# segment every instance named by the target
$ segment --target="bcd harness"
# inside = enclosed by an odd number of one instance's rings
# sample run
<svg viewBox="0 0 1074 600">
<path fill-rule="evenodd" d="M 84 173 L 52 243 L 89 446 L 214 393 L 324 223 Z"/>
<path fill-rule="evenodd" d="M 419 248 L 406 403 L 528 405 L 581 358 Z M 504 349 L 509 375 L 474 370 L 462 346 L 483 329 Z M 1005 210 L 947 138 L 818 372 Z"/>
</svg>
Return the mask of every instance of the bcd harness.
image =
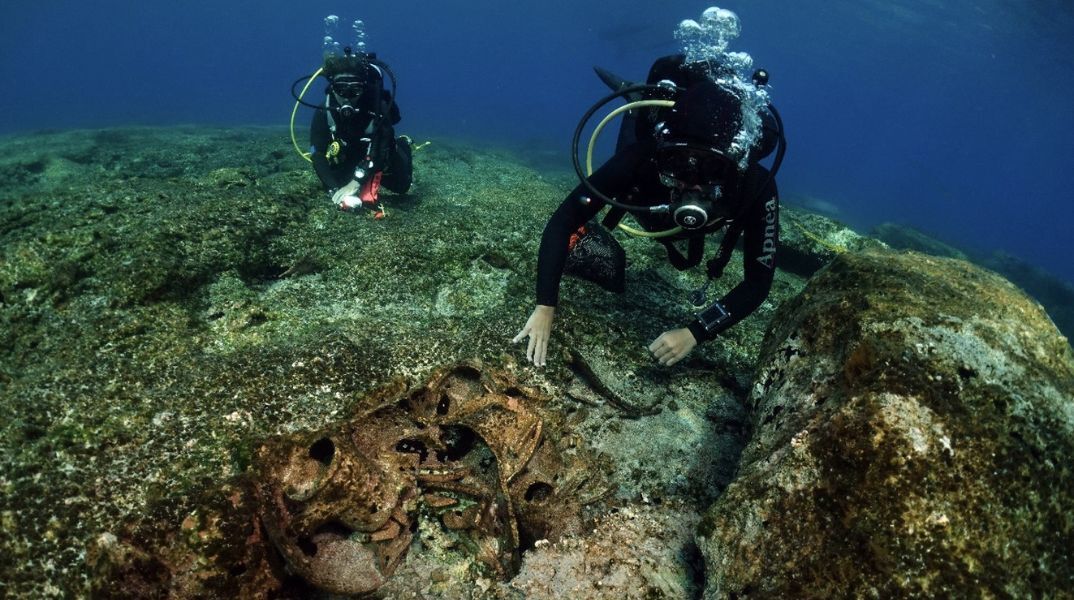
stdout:
<svg viewBox="0 0 1074 600">
<path fill-rule="evenodd" d="M 337 164 L 343 160 L 342 154 L 349 144 L 337 134 L 338 125 L 334 114 L 338 109 L 332 106 L 331 99 L 332 95 L 330 87 L 325 96 L 324 109 L 332 141 L 326 149 L 325 158 L 332 164 Z M 369 115 L 370 119 L 360 140 L 366 144 L 365 153 L 367 161 L 371 161 L 372 153 L 372 136 L 384 115 L 369 109 L 362 111 Z M 377 84 L 373 86 L 375 90 L 375 95 L 371 105 L 380 110 L 382 104 L 384 91 L 383 87 L 384 75 L 380 67 L 376 64 L 370 62 L 369 67 L 377 72 L 378 80 Z"/>
</svg>

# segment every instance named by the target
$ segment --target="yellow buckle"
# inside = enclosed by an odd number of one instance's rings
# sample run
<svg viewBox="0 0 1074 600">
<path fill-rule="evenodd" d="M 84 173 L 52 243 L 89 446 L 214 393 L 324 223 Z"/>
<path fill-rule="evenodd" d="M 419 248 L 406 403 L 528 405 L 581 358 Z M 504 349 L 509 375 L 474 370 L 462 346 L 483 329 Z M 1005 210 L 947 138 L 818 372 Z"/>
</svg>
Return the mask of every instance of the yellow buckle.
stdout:
<svg viewBox="0 0 1074 600">
<path fill-rule="evenodd" d="M 338 162 L 341 149 L 341 144 L 337 141 L 333 141 L 328 147 L 325 154 L 326 159 L 330 162 Z"/>
</svg>

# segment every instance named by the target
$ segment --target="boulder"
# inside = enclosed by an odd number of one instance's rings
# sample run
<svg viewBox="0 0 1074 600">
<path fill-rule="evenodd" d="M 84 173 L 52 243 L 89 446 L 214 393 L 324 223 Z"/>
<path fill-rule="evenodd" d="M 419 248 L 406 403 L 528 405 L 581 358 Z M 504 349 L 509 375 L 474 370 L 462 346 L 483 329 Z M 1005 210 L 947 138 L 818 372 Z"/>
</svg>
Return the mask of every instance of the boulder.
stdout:
<svg viewBox="0 0 1074 600">
<path fill-rule="evenodd" d="M 896 249 L 917 251 L 933 255 L 968 260 L 1002 275 L 1042 304 L 1060 331 L 1069 339 L 1074 336 L 1074 285 L 1022 259 L 998 250 L 988 253 L 977 252 L 969 254 L 905 225 L 884 223 L 871 230 L 870 235 Z"/>
<path fill-rule="evenodd" d="M 1039 305 L 1003 278 L 959 260 L 872 250 L 842 254 L 814 277 L 800 295 L 780 308 L 766 335 L 749 404 L 754 432 L 742 456 L 737 478 L 707 512 L 699 526 L 699 542 L 707 567 L 706 597 L 1041 597 L 1074 588 L 1074 362 L 1070 347 Z"/>
<path fill-rule="evenodd" d="M 875 226 L 868 234 L 894 248 L 902 250 L 911 250 L 937 256 L 970 260 L 966 253 L 908 225 L 888 222 Z"/>
<path fill-rule="evenodd" d="M 788 206 L 781 207 L 780 246 L 777 256 L 777 266 L 781 269 L 800 276 L 809 277 L 841 253 L 884 245 L 874 240 L 860 235 L 842 223 L 822 215 Z"/>
</svg>

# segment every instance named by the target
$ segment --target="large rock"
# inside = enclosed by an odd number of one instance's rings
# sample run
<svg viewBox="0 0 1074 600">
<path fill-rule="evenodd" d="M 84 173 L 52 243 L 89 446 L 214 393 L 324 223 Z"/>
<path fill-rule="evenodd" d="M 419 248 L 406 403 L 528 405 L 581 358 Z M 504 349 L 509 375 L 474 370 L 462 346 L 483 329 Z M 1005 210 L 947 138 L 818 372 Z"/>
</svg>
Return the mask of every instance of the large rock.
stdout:
<svg viewBox="0 0 1074 600">
<path fill-rule="evenodd" d="M 909 596 L 1040 597 L 1074 589 L 1074 363 L 1070 348 L 1038 304 L 1003 279 L 961 261 L 879 251 L 841 255 L 778 313 L 764 342 L 758 375 L 750 399 L 755 434 L 743 453 L 738 477 L 707 513 L 698 530 L 708 570 L 706 597 L 902 597 Z"/>
<path fill-rule="evenodd" d="M 889 223 L 884 223 L 871 230 L 870 235 L 897 249 L 917 251 L 932 255 L 968 260 L 998 273 L 1018 286 L 1028 294 L 1041 303 L 1060 331 L 1069 339 L 1074 337 L 1074 286 L 1067 282 L 1021 259 L 1001 251 L 996 251 L 986 254 L 978 252 L 970 255 L 908 226 Z"/>
<path fill-rule="evenodd" d="M 896 249 L 905 250 L 911 250 L 935 256 L 970 260 L 966 253 L 925 233 L 904 224 L 885 222 L 876 226 L 869 232 L 870 236 L 879 240 Z"/>
<path fill-rule="evenodd" d="M 883 245 L 873 239 L 864 237 L 838 221 L 817 213 L 788 206 L 781 206 L 780 248 L 777 257 L 777 268 L 805 277 L 809 277 L 841 253 L 849 251 L 858 251 L 871 247 L 878 247 Z"/>
</svg>

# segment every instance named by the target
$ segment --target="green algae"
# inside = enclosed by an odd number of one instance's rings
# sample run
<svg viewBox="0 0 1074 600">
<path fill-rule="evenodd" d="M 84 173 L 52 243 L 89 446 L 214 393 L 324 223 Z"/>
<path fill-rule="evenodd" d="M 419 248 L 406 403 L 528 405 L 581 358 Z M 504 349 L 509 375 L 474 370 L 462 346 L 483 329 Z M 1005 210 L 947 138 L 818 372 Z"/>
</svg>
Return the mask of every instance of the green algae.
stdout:
<svg viewBox="0 0 1074 600">
<path fill-rule="evenodd" d="M 700 275 L 672 272 L 659 247 L 643 240 L 625 240 L 631 261 L 627 295 L 614 296 L 583 282 L 566 280 L 547 371 L 519 366 L 523 346 L 509 343 L 532 309 L 536 252 L 544 222 L 574 181 L 567 172 L 543 173 L 524 167 L 511 154 L 438 140 L 415 155 L 416 185 L 407 196 L 387 196 L 388 217 L 381 221 L 339 211 L 328 202 L 308 165 L 291 153 L 285 131 L 270 128 L 208 129 L 184 127 L 51 133 L 5 139 L 0 174 L 7 175 L 0 206 L 0 407 L 12 416 L 2 421 L 0 564 L 5 595 L 31 597 L 84 594 L 87 574 L 82 556 L 90 541 L 148 510 L 163 523 L 181 521 L 206 488 L 244 472 L 255 443 L 275 433 L 319 428 L 355 413 L 368 393 L 397 378 L 415 381 L 443 364 L 476 359 L 511 369 L 552 394 L 594 445 L 614 444 L 619 455 L 643 454 L 646 440 L 605 430 L 619 411 L 600 402 L 581 413 L 565 391 L 577 378 L 569 367 L 571 347 L 608 349 L 601 377 L 610 381 L 635 370 L 657 406 L 676 403 L 668 431 L 695 432 L 707 414 L 735 413 L 718 407 L 741 398 L 765 323 L 781 299 L 801 288 L 800 278 L 779 274 L 772 297 L 754 318 L 731 331 L 721 343 L 702 346 L 677 370 L 654 368 L 644 347 L 662 331 L 688 322 L 692 314 L 683 292 L 701 284 Z M 690 497 L 699 509 L 715 492 L 706 465 L 691 465 L 672 477 L 646 465 L 629 494 Z M 734 430 L 720 446 L 724 483 L 743 436 Z M 717 291 L 725 291 L 742 277 L 737 259 Z M 690 455 L 669 447 L 669 455 L 689 459 Z"/>
</svg>

